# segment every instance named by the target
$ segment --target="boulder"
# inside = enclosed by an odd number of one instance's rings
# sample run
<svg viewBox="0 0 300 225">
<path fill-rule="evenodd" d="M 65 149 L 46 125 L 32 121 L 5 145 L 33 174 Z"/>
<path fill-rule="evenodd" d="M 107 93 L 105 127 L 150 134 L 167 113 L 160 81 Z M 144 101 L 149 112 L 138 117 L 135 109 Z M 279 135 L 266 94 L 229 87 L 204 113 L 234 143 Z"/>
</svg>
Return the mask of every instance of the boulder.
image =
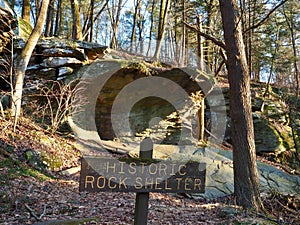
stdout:
<svg viewBox="0 0 300 225">
<path fill-rule="evenodd" d="M 286 150 L 286 149 L 283 144 L 283 140 L 282 138 L 276 129 L 270 124 L 268 120 L 264 118 L 261 114 L 257 113 L 252 113 L 254 114 L 253 118 L 255 138 L 256 150 L 258 152 L 276 152 L 278 153 Z"/>
</svg>

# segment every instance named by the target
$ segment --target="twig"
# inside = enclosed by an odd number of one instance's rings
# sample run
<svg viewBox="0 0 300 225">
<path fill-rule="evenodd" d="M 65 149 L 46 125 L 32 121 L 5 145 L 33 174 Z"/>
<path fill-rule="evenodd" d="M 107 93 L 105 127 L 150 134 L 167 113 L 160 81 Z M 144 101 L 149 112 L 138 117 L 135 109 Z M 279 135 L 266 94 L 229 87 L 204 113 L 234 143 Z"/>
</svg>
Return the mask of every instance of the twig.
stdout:
<svg viewBox="0 0 300 225">
<path fill-rule="evenodd" d="M 267 220 L 274 222 L 278 224 L 278 220 L 273 219 L 261 213 L 257 212 L 253 213 L 260 217 Z"/>
<path fill-rule="evenodd" d="M 289 212 L 293 214 L 297 214 L 297 211 L 294 210 L 289 208 L 281 203 L 279 200 L 275 199 L 275 200 L 278 204 Z"/>
<path fill-rule="evenodd" d="M 4 108 L 1 101 L 3 99 L 0 99 L 0 104 L 1 114 L 3 118 L 5 117 L 4 110 Z"/>
<path fill-rule="evenodd" d="M 44 209 L 42 214 L 39 216 L 36 215 L 33 209 L 31 209 L 26 203 L 24 204 L 26 208 L 35 219 L 39 221 L 43 219 L 41 218 L 44 217 L 46 213 L 46 205 L 44 205 Z"/>
</svg>

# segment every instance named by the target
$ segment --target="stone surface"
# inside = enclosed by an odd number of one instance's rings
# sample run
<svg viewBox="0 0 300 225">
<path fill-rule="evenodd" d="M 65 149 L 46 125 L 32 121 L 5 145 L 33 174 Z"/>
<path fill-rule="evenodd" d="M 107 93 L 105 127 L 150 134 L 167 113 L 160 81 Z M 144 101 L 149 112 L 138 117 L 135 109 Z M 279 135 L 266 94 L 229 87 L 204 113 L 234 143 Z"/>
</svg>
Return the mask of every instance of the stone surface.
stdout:
<svg viewBox="0 0 300 225">
<path fill-rule="evenodd" d="M 197 105 L 192 102 L 188 103 L 189 95 L 200 90 L 199 85 L 193 80 L 189 74 L 182 70 L 176 68 L 163 71 L 149 70 L 146 67 L 135 64 L 130 64 L 130 62 L 125 62 L 121 69 L 111 75 L 109 79 L 101 89 L 96 105 L 96 124 L 101 138 L 107 140 L 117 137 L 122 140 L 131 139 L 135 137 L 142 137 L 150 132 L 154 140 L 163 143 L 178 143 L 178 141 L 185 142 L 185 144 L 190 144 L 194 142 L 197 137 L 193 137 L 193 126 L 196 126 L 198 118 L 198 110 Z M 168 90 L 167 85 L 164 91 L 160 83 L 151 87 L 152 98 L 150 94 L 146 95 L 146 98 L 142 97 L 149 88 L 142 88 L 133 94 L 128 94 L 123 98 L 118 99 L 119 103 L 114 105 L 117 96 L 120 96 L 120 92 L 130 84 L 143 78 L 149 76 L 149 72 L 154 77 L 160 78 L 159 82 L 166 81 L 172 81 L 172 89 Z M 111 119 L 112 116 L 121 121 L 113 121 L 119 125 L 118 135 L 115 134 Z M 89 72 L 101 77 L 101 65 L 94 70 Z M 130 129 L 127 129 L 126 124 L 122 118 L 125 118 L 128 112 L 129 116 Z M 180 121 L 178 117 L 171 115 L 177 111 L 181 116 Z M 116 111 L 112 112 L 113 106 L 117 105 L 121 108 L 113 108 Z M 132 104 L 132 108 L 127 110 L 127 105 Z M 183 90 L 185 95 L 177 95 Z M 103 65 L 109 61 L 102 61 Z M 174 104 L 178 106 L 176 111 Z M 163 94 L 162 98 L 158 97 Z M 181 136 L 181 140 L 177 139 Z M 180 133 L 180 128 L 183 131 Z"/>
<path fill-rule="evenodd" d="M 58 70 L 58 78 L 62 79 L 66 77 L 68 75 L 72 74 L 74 70 L 72 69 L 74 68 L 68 67 L 60 67 Z"/>
<path fill-rule="evenodd" d="M 158 149 L 155 145 L 154 150 L 154 157 L 162 159 L 181 160 L 187 161 L 192 160 L 206 163 L 207 172 L 206 181 L 206 190 L 204 194 L 198 194 L 193 197 L 203 197 L 209 199 L 216 198 L 232 194 L 234 190 L 233 177 L 233 171 L 232 152 L 213 148 L 198 149 L 192 146 L 160 146 Z M 260 191 L 268 191 L 275 190 L 281 193 L 294 195 L 296 196 L 300 196 L 300 177 L 297 175 L 291 175 L 271 165 L 258 161 Z M 137 149 L 131 153 L 137 152 Z"/>
<path fill-rule="evenodd" d="M 46 49 L 42 51 L 43 56 L 46 57 L 72 57 L 82 61 L 84 61 L 88 60 L 88 59 L 84 52 L 79 49 L 71 49 L 53 48 L 49 48 L 51 49 Z"/>
<path fill-rule="evenodd" d="M 45 59 L 44 59 L 40 66 L 42 66 L 46 68 L 53 68 L 60 67 L 73 66 L 77 65 L 78 66 L 82 65 L 82 62 L 79 60 L 75 58 L 69 57 L 50 57 Z"/>
<path fill-rule="evenodd" d="M 283 144 L 283 140 L 277 130 L 273 127 L 271 125 L 261 114 L 256 113 L 253 117 L 255 119 L 253 120 L 254 126 L 255 137 L 256 151 L 259 152 L 281 152 L 286 150 Z"/>
</svg>

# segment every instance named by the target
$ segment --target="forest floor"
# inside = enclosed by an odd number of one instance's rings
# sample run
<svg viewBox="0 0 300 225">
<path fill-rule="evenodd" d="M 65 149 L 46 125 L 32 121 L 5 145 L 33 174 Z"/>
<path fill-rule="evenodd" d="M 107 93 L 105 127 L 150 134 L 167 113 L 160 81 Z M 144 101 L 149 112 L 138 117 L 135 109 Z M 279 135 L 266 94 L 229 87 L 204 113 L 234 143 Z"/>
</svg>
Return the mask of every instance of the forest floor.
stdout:
<svg viewBox="0 0 300 225">
<path fill-rule="evenodd" d="M 67 175 L 61 172 L 66 169 L 77 168 L 80 164 L 80 153 L 74 146 L 72 139 L 63 137 L 49 133 L 28 119 L 23 118 L 19 124 L 17 131 L 13 133 L 13 122 L 0 118 L 0 163 L 0 225 L 25 224 L 47 225 L 54 224 L 134 224 L 135 193 L 117 193 L 113 192 L 91 193 L 79 192 L 79 172 Z M 148 220 L 148 225 L 165 224 L 179 225 L 194 224 L 300 224 L 300 219 L 299 205 L 279 193 L 264 193 L 262 197 L 267 214 L 260 214 L 249 211 L 244 211 L 234 204 L 234 196 L 229 196 L 219 199 L 210 200 L 189 198 L 183 195 L 174 194 L 150 193 Z M 44 150 L 61 159 L 59 169 L 47 170 L 37 163 L 32 163 L 30 156 L 36 153 L 40 156 Z"/>
</svg>

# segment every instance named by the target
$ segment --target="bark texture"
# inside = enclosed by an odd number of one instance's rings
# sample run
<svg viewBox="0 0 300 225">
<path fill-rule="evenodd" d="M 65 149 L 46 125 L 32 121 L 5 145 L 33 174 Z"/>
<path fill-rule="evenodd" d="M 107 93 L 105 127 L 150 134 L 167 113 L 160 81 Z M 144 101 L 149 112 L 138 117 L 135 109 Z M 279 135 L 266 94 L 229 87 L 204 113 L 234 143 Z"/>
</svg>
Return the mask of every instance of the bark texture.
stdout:
<svg viewBox="0 0 300 225">
<path fill-rule="evenodd" d="M 250 75 L 248 70 L 240 20 L 238 13 L 238 6 L 236 0 L 219 0 L 222 18 L 226 48 L 228 77 L 230 86 L 230 112 L 232 123 L 232 132 L 234 171 L 234 185 L 237 204 L 246 208 L 254 208 L 258 211 L 261 207 L 261 202 L 258 187 L 258 177 L 256 161 L 256 157 L 253 125 L 251 105 L 250 80 Z"/>
</svg>

